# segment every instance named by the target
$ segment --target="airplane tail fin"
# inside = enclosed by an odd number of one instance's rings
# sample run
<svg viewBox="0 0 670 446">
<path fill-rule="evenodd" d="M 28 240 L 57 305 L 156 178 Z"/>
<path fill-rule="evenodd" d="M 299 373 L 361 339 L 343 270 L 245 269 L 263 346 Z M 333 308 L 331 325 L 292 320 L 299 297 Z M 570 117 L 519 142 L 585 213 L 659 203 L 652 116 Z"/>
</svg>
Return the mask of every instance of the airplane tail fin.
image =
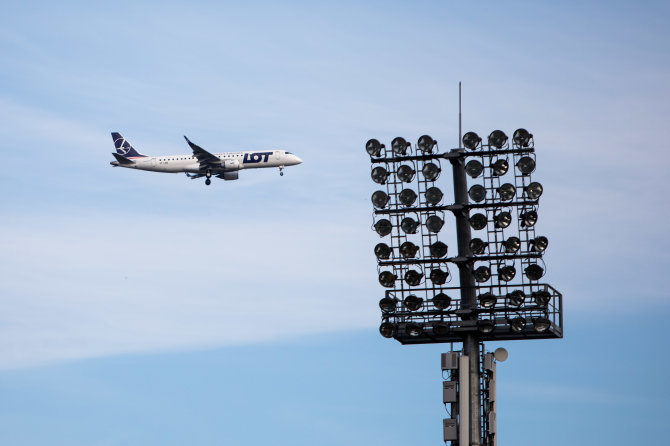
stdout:
<svg viewBox="0 0 670 446">
<path fill-rule="evenodd" d="M 112 132 L 111 134 L 114 141 L 115 148 L 117 153 L 127 158 L 140 157 L 144 157 L 147 155 L 143 155 L 136 151 L 130 144 L 121 134 L 116 132 Z"/>
</svg>

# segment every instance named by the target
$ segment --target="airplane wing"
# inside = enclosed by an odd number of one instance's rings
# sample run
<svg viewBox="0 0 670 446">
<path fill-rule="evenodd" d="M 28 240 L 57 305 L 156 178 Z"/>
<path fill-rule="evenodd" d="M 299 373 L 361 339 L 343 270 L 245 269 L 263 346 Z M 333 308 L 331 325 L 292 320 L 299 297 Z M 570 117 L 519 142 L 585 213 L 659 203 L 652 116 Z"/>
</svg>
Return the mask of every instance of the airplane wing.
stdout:
<svg viewBox="0 0 670 446">
<path fill-rule="evenodd" d="M 184 137 L 191 148 L 195 156 L 198 160 L 200 164 L 200 169 L 206 169 L 212 167 L 217 167 L 221 165 L 221 159 L 193 143 L 185 136 Z"/>
</svg>

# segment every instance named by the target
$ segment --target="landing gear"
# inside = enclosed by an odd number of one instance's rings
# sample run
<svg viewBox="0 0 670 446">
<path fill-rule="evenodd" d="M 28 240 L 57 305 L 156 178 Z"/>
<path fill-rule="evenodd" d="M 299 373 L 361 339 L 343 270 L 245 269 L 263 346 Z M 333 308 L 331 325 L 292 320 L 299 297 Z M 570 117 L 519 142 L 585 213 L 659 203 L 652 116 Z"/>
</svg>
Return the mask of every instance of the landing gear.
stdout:
<svg viewBox="0 0 670 446">
<path fill-rule="evenodd" d="M 283 168 L 284 170 L 284 166 L 279 166 L 280 174 L 280 176 L 283 176 L 284 175 Z"/>
<path fill-rule="evenodd" d="M 211 183 L 211 179 L 207 178 L 205 182 L 205 184 L 209 186 Z"/>
<path fill-rule="evenodd" d="M 208 169 L 206 172 L 206 179 L 205 184 L 209 186 L 211 183 L 211 170 Z"/>
</svg>

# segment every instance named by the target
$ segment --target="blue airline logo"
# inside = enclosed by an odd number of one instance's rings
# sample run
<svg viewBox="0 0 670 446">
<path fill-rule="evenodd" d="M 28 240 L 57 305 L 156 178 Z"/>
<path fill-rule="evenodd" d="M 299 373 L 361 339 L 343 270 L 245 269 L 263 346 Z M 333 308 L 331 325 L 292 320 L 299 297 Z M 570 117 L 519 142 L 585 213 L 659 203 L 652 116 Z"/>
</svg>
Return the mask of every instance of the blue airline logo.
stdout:
<svg viewBox="0 0 670 446">
<path fill-rule="evenodd" d="M 257 152 L 255 153 L 246 153 L 243 158 L 243 163 L 254 163 L 267 162 L 269 157 L 272 153 L 273 152 Z"/>
</svg>

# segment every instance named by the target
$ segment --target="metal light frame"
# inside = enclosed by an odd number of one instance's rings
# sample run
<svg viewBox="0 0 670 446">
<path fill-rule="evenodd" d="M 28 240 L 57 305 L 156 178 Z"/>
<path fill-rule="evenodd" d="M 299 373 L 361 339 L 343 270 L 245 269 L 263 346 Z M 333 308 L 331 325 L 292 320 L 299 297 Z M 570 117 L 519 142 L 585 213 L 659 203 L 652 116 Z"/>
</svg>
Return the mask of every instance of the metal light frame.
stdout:
<svg viewBox="0 0 670 446">
<path fill-rule="evenodd" d="M 372 168 L 383 165 L 389 174 L 384 185 L 378 185 L 390 198 L 384 209 L 374 209 L 373 227 L 382 217 L 391 221 L 391 233 L 381 238 L 392 250 L 391 258 L 378 260 L 378 274 L 388 270 L 397 276 L 393 286 L 385 289 L 385 310 L 389 309 L 389 299 L 396 303 L 393 311 L 382 311 L 382 321 L 386 334 L 404 344 L 459 342 L 468 334 L 474 334 L 478 341 L 499 340 L 562 338 L 563 333 L 562 295 L 548 283 L 529 279 L 525 273 L 527 266 L 538 264 L 546 271 L 541 252 L 534 251 L 535 226 L 521 226 L 521 214 L 538 211 L 539 199 L 530 199 L 524 191 L 532 182 L 531 174 L 522 174 L 517 165 L 522 158 L 529 157 L 535 165 L 535 150 L 532 135 L 525 141 L 504 138 L 504 144 L 500 144 L 502 131 L 494 131 L 486 144 L 480 142 L 473 151 L 459 148 L 440 154 L 435 140 L 430 151 L 421 151 L 403 138 L 396 138 L 390 149 L 380 143 L 381 149 L 370 157 Z M 423 177 L 423 167 L 431 162 L 443 170 L 442 161 L 447 160 L 462 167 L 468 159 L 476 159 L 484 166 L 483 173 L 477 178 L 468 177 L 468 191 L 477 184 L 486 191 L 484 200 L 474 203 L 444 204 L 444 194 L 440 203 L 432 204 L 426 200 L 426 191 L 434 186 L 443 189 L 438 183 L 444 172 L 432 181 Z M 486 216 L 487 224 L 480 230 L 470 229 L 470 235 L 487 243 L 482 253 L 475 255 L 468 249 L 467 255 L 446 256 L 441 258 L 431 256 L 431 246 L 442 239 L 447 228 L 445 224 L 438 233 L 429 232 L 424 223 L 429 216 L 438 215 L 446 224 L 447 211 L 467 217 L 478 211 Z M 486 306 L 461 302 L 461 290 L 464 285 L 452 286 L 451 265 L 472 272 L 482 265 L 489 268 L 491 277 L 481 282 L 475 282 L 474 290 L 477 296 L 488 293 L 496 297 L 494 305 L 488 301 Z M 414 258 L 400 256 L 399 247 L 408 240 L 420 248 Z M 412 187 L 418 198 L 410 207 L 398 201 L 401 191 Z M 409 216 L 420 223 L 415 234 L 407 234 L 400 227 L 401 220 Z M 429 279 L 431 270 L 438 268 L 449 273 L 446 284 L 436 284 Z M 439 293 L 446 293 L 452 300 L 448 308 L 437 308 L 431 300 Z M 402 182 L 396 173 L 402 165 L 410 166 L 415 173 L 410 182 Z M 510 212 L 512 223 L 503 229 L 493 221 L 499 212 Z M 504 183 L 514 187 L 514 198 L 503 201 L 498 191 Z M 502 243 L 511 237 L 519 238 L 520 246 L 516 252 L 507 252 Z M 502 266 L 513 266 L 516 272 L 512 281 L 502 280 L 499 270 Z M 406 272 L 414 270 L 422 275 L 419 285 L 410 285 L 405 279 Z M 499 160 L 507 160 L 508 170 L 502 175 L 495 175 L 491 167 Z M 526 296 L 523 303 L 517 307 L 508 295 L 515 291 L 522 291 Z M 416 310 L 415 301 L 410 308 L 404 303 L 408 296 L 416 296 L 423 304 Z M 521 330 L 513 330 L 511 322 L 520 318 L 527 322 Z M 533 293 L 540 296 L 536 302 Z"/>
</svg>

